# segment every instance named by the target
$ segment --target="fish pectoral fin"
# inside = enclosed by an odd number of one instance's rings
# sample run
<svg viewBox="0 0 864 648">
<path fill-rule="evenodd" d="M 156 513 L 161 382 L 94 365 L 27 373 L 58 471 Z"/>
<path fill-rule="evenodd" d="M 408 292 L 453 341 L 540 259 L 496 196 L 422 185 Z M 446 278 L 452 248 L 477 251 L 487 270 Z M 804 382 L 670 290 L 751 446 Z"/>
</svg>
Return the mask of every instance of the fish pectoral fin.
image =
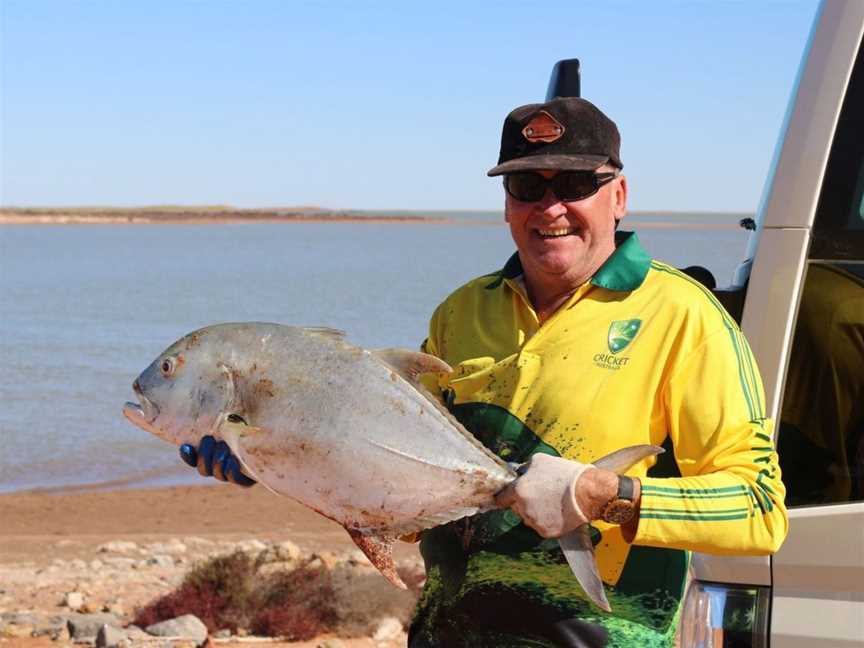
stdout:
<svg viewBox="0 0 864 648">
<path fill-rule="evenodd" d="M 664 453 L 666 451 L 659 446 L 647 444 L 628 447 L 618 450 L 603 457 L 593 462 L 594 467 L 613 471 L 617 473 L 622 473 L 644 458 Z"/>
<path fill-rule="evenodd" d="M 257 473 L 250 468 L 244 458 L 241 445 L 242 439 L 263 432 L 260 428 L 249 425 L 241 415 L 233 413 L 223 416 L 212 431 L 213 436 L 227 443 L 232 453 L 240 464 L 242 470 L 245 474 L 264 486 L 268 490 L 274 493 L 280 494 L 262 480 Z"/>
<path fill-rule="evenodd" d="M 400 348 L 387 348 L 371 351 L 371 353 L 388 365 L 413 384 L 417 382 L 419 375 L 426 373 L 452 373 L 452 369 L 446 362 L 432 355 Z"/>
<path fill-rule="evenodd" d="M 577 580 L 591 601 L 606 612 L 611 612 L 611 607 L 606 596 L 604 586 L 599 574 L 595 558 L 594 547 L 590 537 L 589 526 L 584 524 L 573 531 L 559 539 L 559 544 L 570 567 Z"/>
<path fill-rule="evenodd" d="M 352 529 L 346 529 L 354 542 L 385 578 L 395 586 L 401 589 L 408 589 L 398 573 L 392 555 L 393 541 L 373 535 L 367 535 Z"/>
</svg>

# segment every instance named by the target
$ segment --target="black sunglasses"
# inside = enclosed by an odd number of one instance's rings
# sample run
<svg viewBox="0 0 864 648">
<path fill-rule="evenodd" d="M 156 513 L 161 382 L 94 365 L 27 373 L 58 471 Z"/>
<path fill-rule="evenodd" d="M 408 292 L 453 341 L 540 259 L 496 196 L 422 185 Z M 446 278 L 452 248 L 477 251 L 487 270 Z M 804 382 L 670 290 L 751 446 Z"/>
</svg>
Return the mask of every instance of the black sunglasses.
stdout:
<svg viewBox="0 0 864 648">
<path fill-rule="evenodd" d="M 617 172 L 599 173 L 579 171 L 562 172 L 548 179 L 537 173 L 531 172 L 510 173 L 504 176 L 504 188 L 510 196 L 521 202 L 535 202 L 541 200 L 549 187 L 558 199 L 565 202 L 578 201 L 592 196 L 604 185 L 619 176 Z"/>
</svg>

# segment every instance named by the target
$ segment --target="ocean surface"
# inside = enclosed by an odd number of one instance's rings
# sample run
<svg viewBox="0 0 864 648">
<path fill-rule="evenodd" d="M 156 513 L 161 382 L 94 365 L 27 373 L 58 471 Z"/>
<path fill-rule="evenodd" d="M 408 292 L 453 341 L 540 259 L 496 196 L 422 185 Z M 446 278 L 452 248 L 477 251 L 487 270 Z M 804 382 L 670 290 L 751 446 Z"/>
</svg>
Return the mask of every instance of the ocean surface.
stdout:
<svg viewBox="0 0 864 648">
<path fill-rule="evenodd" d="M 411 212 L 451 218 L 449 224 L 303 223 L 224 225 L 132 225 L 0 226 L 0 492 L 88 485 L 133 486 L 206 482 L 180 461 L 175 448 L 130 425 L 121 414 L 123 403 L 134 398 L 130 383 L 167 345 L 194 329 L 217 322 L 256 320 L 306 326 L 327 326 L 345 330 L 351 342 L 367 347 L 396 346 L 415 348 L 425 337 L 428 318 L 436 305 L 454 288 L 471 278 L 500 268 L 515 248 L 499 212 Z M 717 228 L 716 224 L 737 224 L 740 214 L 657 214 L 628 215 L 626 229 L 634 229 L 651 255 L 680 267 L 697 264 L 710 268 L 721 286 L 728 284 L 745 253 L 748 233 L 735 227 Z M 647 226 L 662 221 L 666 227 Z"/>
</svg>

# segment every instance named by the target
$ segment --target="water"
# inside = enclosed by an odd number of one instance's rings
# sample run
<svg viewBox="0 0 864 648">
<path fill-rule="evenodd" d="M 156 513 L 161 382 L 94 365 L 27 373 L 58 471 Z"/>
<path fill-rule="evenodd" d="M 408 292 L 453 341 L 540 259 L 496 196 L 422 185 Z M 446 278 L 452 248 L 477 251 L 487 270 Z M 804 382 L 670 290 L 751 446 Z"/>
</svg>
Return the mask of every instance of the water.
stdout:
<svg viewBox="0 0 864 648">
<path fill-rule="evenodd" d="M 0 487 L 0 492 L 112 482 L 131 485 L 201 483 L 195 472 L 181 463 L 174 448 L 135 428 L 120 415 L 123 402 L 132 399 L 131 381 L 169 343 L 196 328 L 220 321 L 256 320 L 344 329 L 358 345 L 416 347 L 426 335 L 427 320 L 435 306 L 455 287 L 473 277 L 499 268 L 514 249 L 506 227 L 488 214 L 455 215 L 454 224 L 300 223 L 296 224 L 93 226 L 0 226 Z M 680 267 L 698 263 L 712 270 L 721 285 L 728 283 L 746 248 L 746 231 L 735 229 L 639 228 L 639 218 L 630 222 L 651 254 Z"/>
</svg>

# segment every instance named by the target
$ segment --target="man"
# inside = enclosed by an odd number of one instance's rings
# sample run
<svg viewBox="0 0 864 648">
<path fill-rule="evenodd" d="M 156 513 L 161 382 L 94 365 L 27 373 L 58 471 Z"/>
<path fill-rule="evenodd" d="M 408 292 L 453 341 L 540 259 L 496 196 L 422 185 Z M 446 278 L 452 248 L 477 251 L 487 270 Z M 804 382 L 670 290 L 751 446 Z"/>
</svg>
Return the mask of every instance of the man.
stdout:
<svg viewBox="0 0 864 648">
<path fill-rule="evenodd" d="M 506 461 L 529 463 L 526 474 L 498 496 L 504 508 L 424 531 L 421 543 L 428 578 L 409 634 L 411 648 L 470 646 L 672 646 L 690 550 L 732 554 L 762 554 L 776 551 L 786 534 L 787 521 L 770 420 L 765 417 L 761 383 L 750 352 L 736 324 L 705 288 L 679 271 L 649 258 L 633 234 L 615 232 L 626 211 L 627 185 L 623 175 L 617 126 L 592 104 L 579 98 L 561 98 L 515 109 L 504 122 L 499 163 L 488 175 L 504 175 L 505 213 L 517 251 L 498 272 L 475 279 L 452 293 L 434 312 L 424 349 L 454 366 L 454 373 L 427 384 L 470 431 Z M 605 613 L 588 602 L 554 539 L 590 521 L 599 570 L 606 585 L 613 613 Z M 638 463 L 625 478 L 590 466 L 590 462 L 622 447 L 649 443 L 668 447 L 666 455 Z"/>
</svg>

